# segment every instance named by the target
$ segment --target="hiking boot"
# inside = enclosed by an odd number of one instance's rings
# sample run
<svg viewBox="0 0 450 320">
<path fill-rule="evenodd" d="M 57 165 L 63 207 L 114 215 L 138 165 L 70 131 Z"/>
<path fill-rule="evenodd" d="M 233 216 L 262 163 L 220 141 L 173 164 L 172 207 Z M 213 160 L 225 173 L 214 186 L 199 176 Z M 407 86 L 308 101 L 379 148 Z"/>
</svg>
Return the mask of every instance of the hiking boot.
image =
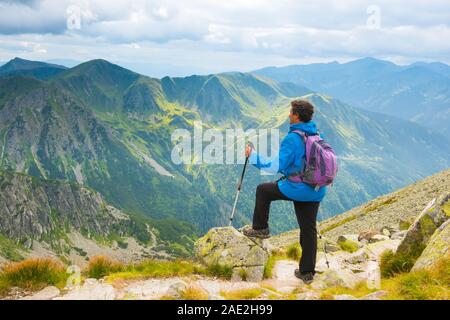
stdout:
<svg viewBox="0 0 450 320">
<path fill-rule="evenodd" d="M 254 237 L 264 239 L 266 239 L 270 237 L 270 233 L 269 228 L 256 230 L 249 226 L 243 229 L 243 234 L 248 237 Z"/>
<path fill-rule="evenodd" d="M 314 278 L 314 274 L 311 272 L 301 273 L 299 269 L 296 269 L 295 272 L 295 276 L 300 279 L 306 284 L 308 284 L 312 283 Z"/>
</svg>

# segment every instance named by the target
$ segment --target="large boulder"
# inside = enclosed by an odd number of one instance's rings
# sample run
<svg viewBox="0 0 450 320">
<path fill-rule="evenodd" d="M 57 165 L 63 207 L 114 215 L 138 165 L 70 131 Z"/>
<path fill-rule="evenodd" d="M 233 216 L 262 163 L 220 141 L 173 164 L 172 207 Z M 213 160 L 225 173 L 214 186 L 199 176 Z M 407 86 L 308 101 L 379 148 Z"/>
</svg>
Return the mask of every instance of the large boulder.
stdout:
<svg viewBox="0 0 450 320">
<path fill-rule="evenodd" d="M 424 250 L 421 255 L 415 263 L 412 269 L 413 271 L 416 270 L 433 266 L 440 258 L 450 255 L 450 218 L 436 230 L 430 240 L 427 246 Z"/>
<path fill-rule="evenodd" d="M 315 276 L 313 281 L 311 285 L 312 288 L 318 290 L 323 290 L 327 288 L 332 287 L 339 286 L 352 289 L 356 286 L 360 279 L 349 270 L 344 268 L 340 269 L 332 269 L 330 268 L 322 273 Z"/>
<path fill-rule="evenodd" d="M 194 255 L 207 266 L 219 265 L 223 267 L 228 267 L 232 269 L 232 280 L 237 281 L 244 280 L 253 282 L 257 282 L 263 280 L 264 268 L 267 262 L 269 255 L 268 251 L 265 246 L 264 241 L 257 239 L 252 239 L 245 236 L 233 227 L 221 227 L 210 229 L 206 235 L 196 241 L 194 245 Z"/>
<path fill-rule="evenodd" d="M 442 194 L 437 200 L 433 199 L 420 214 L 409 228 L 404 238 L 397 249 L 397 254 L 404 254 L 418 257 L 421 253 L 434 233 L 443 223 L 449 219 L 450 215 L 450 194 Z"/>
</svg>

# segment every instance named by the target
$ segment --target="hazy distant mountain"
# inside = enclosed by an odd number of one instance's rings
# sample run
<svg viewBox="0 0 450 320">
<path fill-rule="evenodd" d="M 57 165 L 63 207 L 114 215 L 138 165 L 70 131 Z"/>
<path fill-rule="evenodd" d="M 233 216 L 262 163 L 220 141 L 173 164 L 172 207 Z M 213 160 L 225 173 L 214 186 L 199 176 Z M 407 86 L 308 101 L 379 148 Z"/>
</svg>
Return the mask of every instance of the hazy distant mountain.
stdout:
<svg viewBox="0 0 450 320">
<path fill-rule="evenodd" d="M 0 67 L 0 76 L 11 75 L 16 75 L 29 76 L 34 77 L 40 79 L 47 79 L 67 69 L 67 67 L 59 65 L 35 61 L 26 60 L 18 58 L 15 58 Z"/>
<path fill-rule="evenodd" d="M 325 93 L 342 100 L 351 105 L 368 110 L 385 113 L 416 122 L 450 137 L 450 66 L 442 63 L 426 63 L 420 62 L 405 66 L 396 65 L 390 62 L 369 58 L 362 59 L 342 64 L 336 62 L 305 65 L 294 65 L 280 68 L 270 67 L 255 71 L 255 74 L 263 75 L 278 81 L 286 81 L 305 86 L 319 92 Z"/>
</svg>

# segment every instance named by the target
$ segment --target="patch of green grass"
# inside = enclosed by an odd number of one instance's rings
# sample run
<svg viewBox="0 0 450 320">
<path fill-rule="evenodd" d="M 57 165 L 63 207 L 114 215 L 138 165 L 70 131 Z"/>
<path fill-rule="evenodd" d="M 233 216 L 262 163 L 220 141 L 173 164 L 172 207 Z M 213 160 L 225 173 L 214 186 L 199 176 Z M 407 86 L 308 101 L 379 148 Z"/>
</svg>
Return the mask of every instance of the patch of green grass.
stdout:
<svg viewBox="0 0 450 320">
<path fill-rule="evenodd" d="M 94 278 L 99 279 L 108 275 L 112 273 L 124 271 L 125 267 L 124 265 L 107 257 L 103 256 L 97 256 L 89 260 L 89 264 L 85 272 L 89 278 Z"/>
<path fill-rule="evenodd" d="M 20 247 L 14 243 L 14 242 L 0 234 L 0 255 L 11 261 L 20 261 L 24 258 L 23 257 L 20 253 Z"/>
<path fill-rule="evenodd" d="M 39 290 L 50 285 L 56 286 L 60 288 L 64 287 L 67 279 L 69 275 L 66 273 L 64 265 L 60 262 L 49 258 L 35 258 L 33 259 L 29 259 L 19 262 L 12 262 L 7 264 L 1 269 L 0 276 L 0 294 L 6 294 L 11 287 L 17 287 L 29 290 Z"/>
<path fill-rule="evenodd" d="M 300 245 L 298 243 L 294 243 L 286 248 L 286 256 L 290 259 L 291 259 L 295 261 L 299 261 L 302 252 L 301 249 Z"/>
<path fill-rule="evenodd" d="M 263 278 L 266 279 L 271 278 L 274 265 L 275 265 L 276 261 L 283 259 L 288 259 L 285 249 L 279 249 L 277 250 L 272 252 L 269 256 L 268 260 L 265 265 L 264 268 Z M 295 246 L 294 245 L 294 244 L 291 245 L 287 248 Z"/>
<path fill-rule="evenodd" d="M 188 300 L 207 300 L 208 298 L 208 294 L 202 289 L 196 286 L 188 286 L 188 287 L 181 291 L 181 299 Z"/>
<path fill-rule="evenodd" d="M 388 250 L 383 253 L 381 257 L 380 268 L 381 274 L 383 278 L 388 278 L 400 273 L 409 272 L 413 267 L 415 262 L 420 255 L 424 248 L 424 244 L 420 246 L 417 246 L 407 253 L 394 253 L 392 250 Z"/>
<path fill-rule="evenodd" d="M 450 300 L 450 256 L 447 256 L 438 261 L 433 267 L 407 273 L 399 274 L 389 279 L 382 279 L 382 288 L 388 292 L 386 299 L 427 300 Z"/>
<path fill-rule="evenodd" d="M 207 267 L 203 273 L 206 275 L 219 277 L 220 278 L 227 279 L 227 280 L 231 279 L 233 271 L 231 267 L 227 266 L 223 266 L 218 264 L 217 264 Z"/>
<path fill-rule="evenodd" d="M 339 247 L 344 251 L 351 253 L 356 252 L 359 248 L 358 244 L 355 242 L 347 239 L 347 240 L 338 242 Z"/>
<path fill-rule="evenodd" d="M 208 267 L 202 266 L 191 261 L 183 260 L 166 261 L 150 259 L 151 260 L 146 260 L 139 263 L 121 267 L 116 270 L 110 270 L 104 269 L 103 276 L 108 276 L 108 281 L 112 282 L 118 279 L 128 279 L 151 278 L 163 278 L 177 276 L 184 276 L 194 274 L 199 274 L 227 279 L 231 279 L 232 272 L 232 268 L 230 267 L 218 265 L 212 265 Z"/>
<path fill-rule="evenodd" d="M 444 204 L 443 203 L 442 208 L 446 216 L 449 217 L 450 215 L 450 200 L 448 201 Z"/>
<path fill-rule="evenodd" d="M 333 298 L 331 297 L 335 295 L 347 294 L 351 295 L 357 298 L 359 298 L 371 293 L 377 291 L 376 289 L 368 289 L 366 281 L 362 281 L 357 283 L 355 287 L 353 289 L 337 286 L 328 288 L 322 291 L 323 299 L 321 296 L 321 300 L 322 299 L 328 300 Z"/>
<path fill-rule="evenodd" d="M 398 200 L 395 196 L 393 196 L 381 201 L 374 202 L 377 200 L 372 201 L 367 205 L 364 208 L 363 213 L 366 214 L 367 214 L 383 206 L 388 205 L 394 203 Z"/>
<path fill-rule="evenodd" d="M 268 279 L 272 277 L 273 268 L 276 262 L 277 258 L 276 256 L 272 255 L 270 255 L 264 267 L 263 277 L 264 279 Z"/>
<path fill-rule="evenodd" d="M 408 230 L 412 223 L 411 221 L 406 221 L 406 220 L 404 221 L 400 221 L 399 224 L 399 228 L 401 231 Z"/>
</svg>

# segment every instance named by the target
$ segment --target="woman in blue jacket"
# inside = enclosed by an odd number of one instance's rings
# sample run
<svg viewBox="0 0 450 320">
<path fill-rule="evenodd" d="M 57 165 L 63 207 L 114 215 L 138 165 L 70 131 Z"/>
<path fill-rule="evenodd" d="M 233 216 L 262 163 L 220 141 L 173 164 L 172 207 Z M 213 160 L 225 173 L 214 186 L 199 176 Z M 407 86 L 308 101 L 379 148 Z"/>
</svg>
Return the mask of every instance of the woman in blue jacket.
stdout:
<svg viewBox="0 0 450 320">
<path fill-rule="evenodd" d="M 299 269 L 295 270 L 295 275 L 306 283 L 310 283 L 313 279 L 315 272 L 317 245 L 316 219 L 319 206 L 326 193 L 326 187 L 322 187 L 316 190 L 308 184 L 292 182 L 287 179 L 281 179 L 276 182 L 262 183 L 257 186 L 255 207 L 253 217 L 253 227 L 244 228 L 243 232 L 246 236 L 264 238 L 270 237 L 268 222 L 270 203 L 276 200 L 286 200 L 293 201 L 298 223 L 300 228 L 300 244 L 302 248 L 302 254 L 299 264 Z M 286 177 L 303 169 L 305 150 L 305 144 L 302 137 L 293 131 L 300 130 L 309 135 L 318 134 L 315 122 L 311 121 L 314 111 L 313 105 L 304 100 L 292 100 L 289 117 L 290 121 L 289 132 L 281 143 L 278 158 L 270 161 L 266 161 L 247 145 L 246 154 L 249 158 L 249 162 L 259 169 L 263 170 L 273 168 Z"/>
</svg>

